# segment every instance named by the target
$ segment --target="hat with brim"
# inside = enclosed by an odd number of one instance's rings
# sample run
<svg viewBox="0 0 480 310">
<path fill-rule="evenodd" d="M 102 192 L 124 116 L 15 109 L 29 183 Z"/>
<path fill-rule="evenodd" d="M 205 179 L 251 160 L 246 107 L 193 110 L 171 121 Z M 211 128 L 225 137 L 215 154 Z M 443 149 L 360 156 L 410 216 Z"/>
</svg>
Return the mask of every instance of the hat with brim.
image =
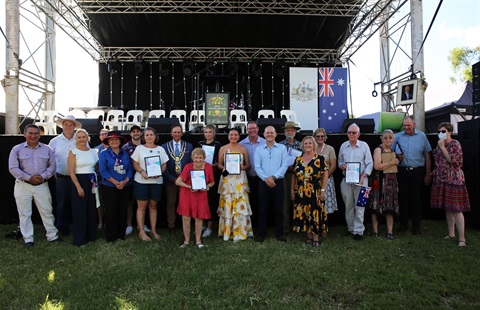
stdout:
<svg viewBox="0 0 480 310">
<path fill-rule="evenodd" d="M 299 128 L 296 123 L 293 121 L 287 121 L 283 127 L 282 127 L 283 129 L 290 128 L 295 128 L 296 130 L 300 130 L 300 126 Z"/>
<path fill-rule="evenodd" d="M 103 144 L 108 145 L 109 143 L 109 139 L 114 138 L 116 138 L 120 140 L 120 146 L 122 146 L 126 142 L 124 137 L 119 134 L 120 133 L 114 132 L 110 132 L 107 137 L 102 141 Z"/>
<path fill-rule="evenodd" d="M 57 119 L 55 123 L 56 123 L 57 126 L 62 127 L 62 126 L 65 121 L 69 121 L 75 124 L 75 130 L 82 128 L 82 123 L 76 120 L 74 116 L 72 115 L 67 115 L 66 117 Z"/>
</svg>

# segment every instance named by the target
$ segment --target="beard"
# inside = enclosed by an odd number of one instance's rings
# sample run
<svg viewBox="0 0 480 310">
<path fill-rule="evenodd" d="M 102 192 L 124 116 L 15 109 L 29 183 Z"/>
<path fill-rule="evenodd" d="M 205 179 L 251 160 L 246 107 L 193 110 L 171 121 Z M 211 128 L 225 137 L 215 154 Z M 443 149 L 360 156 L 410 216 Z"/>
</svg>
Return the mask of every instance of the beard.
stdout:
<svg viewBox="0 0 480 310">
<path fill-rule="evenodd" d="M 286 139 L 291 140 L 293 140 L 295 137 L 295 135 L 286 135 Z"/>
</svg>

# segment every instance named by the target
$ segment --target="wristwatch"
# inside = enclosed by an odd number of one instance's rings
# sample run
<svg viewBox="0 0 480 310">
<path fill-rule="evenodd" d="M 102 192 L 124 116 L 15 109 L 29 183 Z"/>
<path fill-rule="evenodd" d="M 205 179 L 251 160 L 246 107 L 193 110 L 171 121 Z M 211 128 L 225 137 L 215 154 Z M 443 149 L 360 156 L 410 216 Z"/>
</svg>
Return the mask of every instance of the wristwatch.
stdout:
<svg viewBox="0 0 480 310">
<path fill-rule="evenodd" d="M 272 176 L 273 180 L 274 180 L 278 179 L 274 176 Z"/>
</svg>

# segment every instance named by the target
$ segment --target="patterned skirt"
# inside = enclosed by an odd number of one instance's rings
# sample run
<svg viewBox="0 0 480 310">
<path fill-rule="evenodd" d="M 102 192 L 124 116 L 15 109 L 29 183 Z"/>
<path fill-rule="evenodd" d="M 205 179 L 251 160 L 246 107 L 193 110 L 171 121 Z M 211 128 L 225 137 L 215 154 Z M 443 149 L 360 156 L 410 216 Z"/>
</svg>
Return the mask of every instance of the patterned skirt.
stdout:
<svg viewBox="0 0 480 310">
<path fill-rule="evenodd" d="M 451 212 L 463 212 L 471 210 L 470 203 L 467 190 L 465 185 L 454 185 L 443 182 L 434 182 L 432 186 L 431 193 L 431 200 L 430 204 L 431 208 L 440 209 L 444 209 Z"/>
</svg>

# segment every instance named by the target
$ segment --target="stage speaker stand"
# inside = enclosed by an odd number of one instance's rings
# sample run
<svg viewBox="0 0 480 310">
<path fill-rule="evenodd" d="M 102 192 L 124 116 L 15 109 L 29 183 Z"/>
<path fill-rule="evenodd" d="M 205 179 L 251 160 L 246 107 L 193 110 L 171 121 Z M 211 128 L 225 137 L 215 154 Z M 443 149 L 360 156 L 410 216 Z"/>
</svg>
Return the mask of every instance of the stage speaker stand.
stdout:
<svg viewBox="0 0 480 310">
<path fill-rule="evenodd" d="M 480 118 L 470 120 L 461 122 L 458 123 L 458 141 L 462 144 L 463 158 L 463 168 L 470 201 L 471 212 L 465 214 L 467 221 L 472 223 L 475 228 L 480 229 L 480 209 L 479 211 L 480 199 L 479 191 L 480 185 L 480 125 Z"/>
<path fill-rule="evenodd" d="M 100 131 L 100 130 L 104 128 L 99 118 L 77 118 L 75 119 L 81 123 L 82 123 L 82 128 L 86 130 L 89 134 L 90 135 L 98 135 Z"/>
<path fill-rule="evenodd" d="M 154 128 L 157 133 L 170 133 L 171 131 L 171 127 L 174 125 L 180 125 L 179 119 L 177 118 L 149 118 L 148 121 L 148 127 L 150 127 Z"/>
<path fill-rule="evenodd" d="M 286 119 L 284 118 L 260 118 L 256 120 L 259 128 L 259 135 L 263 137 L 263 131 L 264 133 L 266 127 L 269 126 L 273 126 L 275 129 L 277 133 L 282 133 L 284 132 L 283 127 L 286 123 Z"/>
<path fill-rule="evenodd" d="M 342 125 L 341 131 L 342 133 L 346 133 L 348 129 L 348 127 L 354 123 L 358 125 L 361 133 L 374 133 L 375 129 L 375 123 L 374 119 L 370 118 L 355 118 L 351 119 L 345 119 Z"/>
<path fill-rule="evenodd" d="M 473 104 L 472 111 L 472 117 L 474 118 L 480 116 L 480 66 L 480 62 L 475 63 L 477 64 L 472 65 L 472 100 Z"/>
</svg>

